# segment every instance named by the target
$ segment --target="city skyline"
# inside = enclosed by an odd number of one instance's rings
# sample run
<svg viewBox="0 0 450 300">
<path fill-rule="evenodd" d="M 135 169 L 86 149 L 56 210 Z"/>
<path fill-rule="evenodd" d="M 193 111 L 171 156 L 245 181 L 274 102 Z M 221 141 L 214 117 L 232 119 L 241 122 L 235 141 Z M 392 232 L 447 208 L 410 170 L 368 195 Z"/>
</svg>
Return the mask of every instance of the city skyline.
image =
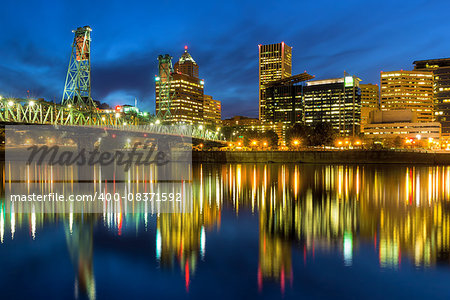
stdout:
<svg viewBox="0 0 450 300">
<path fill-rule="evenodd" d="M 163 26 L 165 19 L 156 15 L 164 9 L 177 8 L 177 3 L 143 4 L 128 7 L 134 17 L 121 16 L 124 10 L 117 4 L 113 3 L 107 8 L 94 3 L 87 12 L 77 8 L 68 14 L 68 4 L 49 1 L 49 6 L 24 2 L 30 9 L 23 12 L 12 3 L 5 3 L 5 15 L 0 21 L 5 28 L 14 27 L 4 33 L 0 41 L 9 46 L 0 49 L 3 59 L 0 68 L 0 95 L 26 98 L 28 89 L 32 97 L 43 97 L 48 100 L 61 101 L 72 36 L 71 30 L 86 25 L 92 26 L 92 94 L 94 99 L 111 104 L 132 104 L 137 96 L 139 108 L 154 112 L 154 85 L 152 80 L 157 71 L 157 55 L 168 53 L 177 58 L 182 54 L 184 45 L 188 45 L 191 53 L 201 67 L 200 77 L 205 79 L 205 92 L 221 100 L 223 107 L 223 118 L 239 115 L 258 117 L 258 44 L 277 43 L 283 41 L 293 47 L 292 74 L 298 74 L 305 70 L 319 79 L 340 77 L 344 70 L 359 77 L 363 83 L 379 83 L 379 71 L 412 70 L 414 60 L 448 57 L 449 42 L 441 38 L 450 26 L 443 20 L 439 27 L 423 26 L 421 11 L 433 11 L 433 17 L 438 18 L 445 12 L 446 2 L 427 4 L 423 1 L 413 1 L 406 7 L 400 4 L 391 4 L 391 9 L 387 13 L 379 2 L 367 3 L 363 6 L 357 6 L 355 1 L 346 5 L 321 3 L 285 4 L 272 9 L 255 3 L 234 4 L 228 3 L 221 6 L 193 4 L 186 10 L 199 17 L 193 22 L 190 17 L 169 17 L 172 26 Z M 266 23 L 267 17 L 280 11 L 286 4 L 302 13 L 302 24 L 298 24 L 295 14 Z M 35 34 L 36 23 L 49 30 L 49 34 Z M 315 17 L 323 12 L 324 18 Z M 211 12 L 205 17 L 204 10 Z M 247 17 L 251 10 L 252 18 Z"/>
</svg>

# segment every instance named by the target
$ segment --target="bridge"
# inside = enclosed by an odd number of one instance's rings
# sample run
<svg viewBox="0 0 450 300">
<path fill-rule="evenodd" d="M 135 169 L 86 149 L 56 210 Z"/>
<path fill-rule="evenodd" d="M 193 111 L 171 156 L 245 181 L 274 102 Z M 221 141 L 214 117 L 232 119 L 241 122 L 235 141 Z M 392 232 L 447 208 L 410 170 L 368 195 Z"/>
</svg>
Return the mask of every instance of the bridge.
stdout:
<svg viewBox="0 0 450 300">
<path fill-rule="evenodd" d="M 40 100 L 28 99 L 6 98 L 0 97 L 0 123 L 6 125 L 54 125 L 71 126 L 100 127 L 106 130 L 163 135 L 177 135 L 191 137 L 194 141 L 202 140 L 214 142 L 224 142 L 221 134 L 219 130 L 208 129 L 202 125 L 194 126 L 183 124 L 162 125 L 159 120 L 152 120 L 134 113 L 121 113 L 114 110 L 86 109 L 82 107 L 76 107 L 70 104 L 65 105 L 57 104 Z"/>
</svg>

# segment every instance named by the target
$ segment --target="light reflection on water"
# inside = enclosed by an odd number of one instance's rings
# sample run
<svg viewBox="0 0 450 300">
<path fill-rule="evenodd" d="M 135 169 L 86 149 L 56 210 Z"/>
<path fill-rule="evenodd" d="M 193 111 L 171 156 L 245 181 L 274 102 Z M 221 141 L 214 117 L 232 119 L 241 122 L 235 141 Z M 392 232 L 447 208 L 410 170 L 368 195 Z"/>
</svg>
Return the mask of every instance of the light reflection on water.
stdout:
<svg viewBox="0 0 450 300">
<path fill-rule="evenodd" d="M 126 212 L 115 210 L 114 206 L 100 214 L 91 215 L 73 214 L 43 214 L 35 212 L 30 214 L 6 213 L 2 206 L 0 216 L 0 247 L 12 247 L 18 234 L 28 230 L 32 242 L 39 242 L 40 235 L 49 228 L 63 224 L 69 256 L 75 270 L 75 296 L 85 295 L 89 298 L 95 298 L 97 289 L 94 262 L 94 230 L 111 232 L 119 240 L 128 235 L 142 235 L 151 231 L 155 252 L 149 253 L 162 269 L 178 270 L 177 276 L 184 280 L 184 293 L 189 293 L 197 271 L 208 264 L 208 260 L 223 253 L 208 253 L 208 236 L 214 236 L 222 232 L 229 234 L 222 218 L 226 216 L 231 221 L 249 218 L 259 224 L 253 234 L 258 240 L 258 251 L 252 254 L 259 259 L 253 271 L 257 291 L 262 294 L 266 285 L 276 282 L 281 294 L 296 287 L 293 281 L 296 273 L 301 273 L 294 261 L 299 258 L 306 264 L 316 260 L 316 253 L 339 255 L 341 266 L 352 267 L 356 261 L 359 253 L 370 250 L 377 259 L 368 263 L 376 263 L 380 270 L 386 269 L 400 272 L 402 264 L 410 264 L 418 268 L 432 268 L 439 264 L 448 267 L 449 262 L 450 224 L 448 200 L 450 192 L 450 166 L 373 166 L 253 164 L 234 164 L 230 165 L 193 165 L 193 213 L 177 214 L 153 214 L 147 210 L 137 211 L 131 208 Z M 76 178 L 73 168 L 49 168 L 30 167 L 20 171 L 38 178 L 44 190 L 51 190 L 52 178 L 64 174 L 65 178 Z M 146 179 L 154 175 L 136 167 L 126 175 L 131 180 L 137 180 L 129 190 L 134 191 L 142 190 Z M 236 245 L 223 244 L 223 251 L 236 251 Z M 15 167 L 7 164 L 2 173 L 10 172 Z M 95 170 L 95 176 L 99 176 L 101 170 Z M 232 212 L 231 220 L 227 212 Z"/>
</svg>

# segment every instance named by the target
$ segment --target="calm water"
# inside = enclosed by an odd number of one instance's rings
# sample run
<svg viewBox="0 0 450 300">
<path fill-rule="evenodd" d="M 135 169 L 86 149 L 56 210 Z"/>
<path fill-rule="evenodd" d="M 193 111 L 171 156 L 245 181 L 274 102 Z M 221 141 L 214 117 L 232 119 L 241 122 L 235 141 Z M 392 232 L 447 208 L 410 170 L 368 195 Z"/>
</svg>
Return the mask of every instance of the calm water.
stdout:
<svg viewBox="0 0 450 300">
<path fill-rule="evenodd" d="M 434 296 L 450 298 L 450 167 L 370 166 L 253 164 L 227 165 L 194 165 L 194 202 L 192 214 L 155 214 L 140 212 L 110 212 L 102 214 L 12 214 L 2 211 L 0 215 L 0 289 L 2 298 L 112 299 L 117 298 L 139 299 L 148 298 L 204 298 L 229 299 L 249 297 L 284 298 L 323 296 L 333 297 L 344 296 L 378 298 L 385 296 L 419 298 Z M 47 170 L 33 170 L 41 178 L 48 178 Z M 138 176 L 138 170 L 131 170 L 131 177 Z"/>
</svg>

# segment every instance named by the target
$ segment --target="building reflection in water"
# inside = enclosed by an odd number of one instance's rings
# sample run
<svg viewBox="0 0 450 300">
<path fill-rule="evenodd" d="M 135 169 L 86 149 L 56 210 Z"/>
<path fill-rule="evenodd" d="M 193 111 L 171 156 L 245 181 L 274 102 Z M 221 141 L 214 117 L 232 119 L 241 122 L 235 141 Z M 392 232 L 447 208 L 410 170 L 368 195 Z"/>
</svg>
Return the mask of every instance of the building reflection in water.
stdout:
<svg viewBox="0 0 450 300">
<path fill-rule="evenodd" d="M 111 205 L 105 208 L 102 214 L 91 216 L 70 213 L 66 214 L 44 214 L 34 211 L 28 215 L 13 211 L 7 214 L 2 204 L 0 214 L 0 242 L 4 243 L 13 240 L 18 228 L 29 228 L 31 239 L 37 239 L 44 224 L 64 220 L 68 247 L 76 273 L 77 291 L 95 299 L 95 285 L 93 261 L 93 225 L 99 222 L 121 236 L 124 224 L 140 224 L 147 226 L 149 218 L 156 218 L 156 259 L 162 268 L 179 269 L 184 278 L 187 292 L 201 261 L 208 259 L 207 247 L 209 234 L 221 229 L 221 213 L 225 210 L 232 210 L 237 216 L 243 211 L 249 211 L 259 219 L 259 243 L 258 264 L 255 271 L 258 288 L 262 291 L 265 281 L 276 281 L 282 293 L 293 281 L 295 271 L 292 266 L 294 251 L 302 256 L 305 264 L 313 261 L 317 252 L 340 252 L 343 266 L 352 266 L 359 246 L 363 244 L 371 244 L 382 268 L 399 268 L 403 260 L 408 260 L 418 267 L 427 267 L 439 264 L 449 264 L 450 222 L 449 204 L 450 188 L 450 167 L 444 166 L 425 167 L 401 166 L 285 165 L 271 164 L 232 164 L 228 165 L 193 165 L 192 213 L 169 213 L 153 214 L 151 209 L 138 210 L 133 207 L 122 208 Z M 22 171 L 39 179 L 43 190 L 50 190 L 54 176 L 74 179 L 71 167 L 57 169 L 51 168 L 28 167 Z M 130 180 L 128 191 L 146 191 L 146 180 L 152 176 L 151 170 L 135 168 L 126 175 Z M 4 174 L 14 169 L 11 165 L 3 165 L 3 189 L 8 183 Z M 102 190 L 100 179 L 93 188 Z M 68 181 L 67 190 L 73 188 Z"/>
</svg>

